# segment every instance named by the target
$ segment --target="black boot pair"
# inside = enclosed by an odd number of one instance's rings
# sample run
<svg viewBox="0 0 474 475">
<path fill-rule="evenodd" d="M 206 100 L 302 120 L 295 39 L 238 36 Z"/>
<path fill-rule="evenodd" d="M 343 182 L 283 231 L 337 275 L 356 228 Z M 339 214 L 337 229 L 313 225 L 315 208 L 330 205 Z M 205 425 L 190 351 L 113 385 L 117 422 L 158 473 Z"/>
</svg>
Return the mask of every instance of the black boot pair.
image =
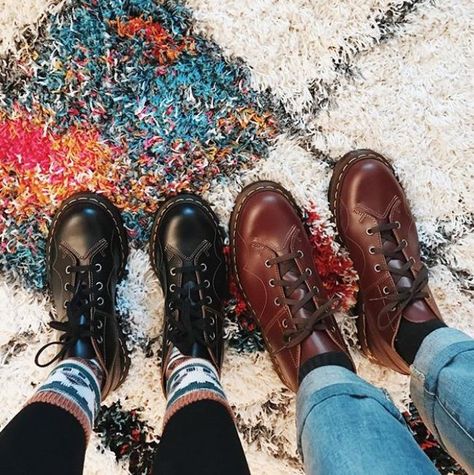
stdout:
<svg viewBox="0 0 474 475">
<path fill-rule="evenodd" d="M 62 333 L 58 341 L 49 343 L 41 349 L 36 358 L 36 363 L 43 367 L 68 356 L 95 360 L 103 370 L 102 399 L 120 385 L 127 375 L 130 362 L 115 310 L 117 284 L 124 275 L 128 252 L 127 235 L 119 212 L 111 202 L 101 195 L 80 192 L 63 203 L 53 219 L 47 245 L 47 262 L 48 280 L 56 316 L 49 326 Z M 194 195 L 180 195 L 165 202 L 156 215 L 150 242 L 150 253 L 152 265 L 160 280 L 165 296 L 165 312 L 162 357 L 162 370 L 163 382 L 168 359 L 175 346 L 185 355 L 206 358 L 220 371 L 223 354 L 222 328 L 223 324 L 223 306 L 227 291 L 227 274 L 223 240 L 216 216 L 206 202 Z M 62 347 L 53 359 L 44 364 L 39 361 L 42 351 L 53 344 Z"/>
</svg>

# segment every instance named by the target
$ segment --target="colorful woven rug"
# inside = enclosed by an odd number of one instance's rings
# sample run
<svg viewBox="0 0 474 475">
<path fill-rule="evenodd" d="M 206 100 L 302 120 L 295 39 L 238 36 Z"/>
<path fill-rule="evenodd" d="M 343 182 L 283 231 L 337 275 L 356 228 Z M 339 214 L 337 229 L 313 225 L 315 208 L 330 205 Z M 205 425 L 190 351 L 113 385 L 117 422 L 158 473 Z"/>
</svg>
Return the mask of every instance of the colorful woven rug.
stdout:
<svg viewBox="0 0 474 475">
<path fill-rule="evenodd" d="M 418 220 L 423 252 L 431 270 L 432 287 L 447 321 L 473 335 L 474 199 L 471 183 L 473 168 L 469 147 L 469 41 L 468 0 L 438 2 L 377 0 L 324 2 L 305 0 L 164 0 L 34 0 L 25 8 L 7 0 L 0 17 L 2 27 L 0 73 L 0 375 L 3 427 L 47 372 L 33 366 L 33 355 L 52 335 L 47 328 L 49 304 L 45 287 L 44 245 L 53 212 L 61 201 L 75 191 L 88 190 L 106 194 L 122 211 L 132 246 L 127 279 L 120 287 L 119 310 L 133 360 L 129 378 L 119 391 L 105 401 L 86 460 L 85 475 L 117 473 L 147 474 L 159 439 L 164 403 L 159 382 L 159 352 L 163 297 L 148 261 L 146 250 L 153 214 L 165 198 L 189 189 L 208 198 L 226 229 L 232 205 L 241 187 L 257 179 L 273 179 L 288 187 L 304 210 L 315 249 L 316 264 L 328 292 L 342 298 L 340 320 L 362 376 L 377 385 L 386 387 L 405 414 L 418 442 L 442 473 L 464 473 L 425 429 L 409 399 L 407 378 L 368 363 L 358 354 L 353 312 L 358 280 L 348 256 L 337 243 L 326 197 L 331 168 L 341 154 L 353 148 L 372 147 L 391 159 L 405 187 Z M 295 444 L 294 397 L 279 381 L 262 346 L 261 336 L 236 292 L 227 309 L 226 339 L 228 347 L 223 382 L 234 410 L 253 474 L 301 474 L 302 468 Z"/>
</svg>

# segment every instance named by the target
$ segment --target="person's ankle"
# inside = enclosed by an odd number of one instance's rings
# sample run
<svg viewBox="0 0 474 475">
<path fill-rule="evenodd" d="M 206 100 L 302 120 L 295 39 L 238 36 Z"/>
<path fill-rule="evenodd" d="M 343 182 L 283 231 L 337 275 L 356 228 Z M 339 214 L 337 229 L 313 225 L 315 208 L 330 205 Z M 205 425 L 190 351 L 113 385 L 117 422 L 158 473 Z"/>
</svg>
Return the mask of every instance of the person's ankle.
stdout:
<svg viewBox="0 0 474 475">
<path fill-rule="evenodd" d="M 408 365 L 413 364 L 417 353 L 427 335 L 440 328 L 446 327 L 446 325 L 443 321 L 436 319 L 432 319 L 422 322 L 411 322 L 402 317 L 395 341 L 395 348 L 398 353 Z"/>
<path fill-rule="evenodd" d="M 305 361 L 300 367 L 299 374 L 299 385 L 301 385 L 305 377 L 315 369 L 325 366 L 337 366 L 345 368 L 350 371 L 355 372 L 355 368 L 351 359 L 345 352 L 339 351 L 331 351 L 314 356 Z"/>
</svg>

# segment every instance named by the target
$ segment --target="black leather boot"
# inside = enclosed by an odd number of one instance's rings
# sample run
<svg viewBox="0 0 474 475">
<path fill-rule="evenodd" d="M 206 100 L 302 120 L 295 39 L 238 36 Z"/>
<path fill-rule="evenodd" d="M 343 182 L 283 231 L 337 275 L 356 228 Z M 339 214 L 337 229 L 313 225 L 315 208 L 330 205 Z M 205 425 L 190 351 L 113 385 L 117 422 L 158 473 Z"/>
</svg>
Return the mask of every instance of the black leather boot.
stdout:
<svg viewBox="0 0 474 475">
<path fill-rule="evenodd" d="M 48 278 L 56 319 L 50 322 L 50 326 L 61 333 L 59 340 L 45 345 L 36 355 L 36 363 L 40 366 L 46 366 L 54 362 L 68 357 L 93 358 L 97 361 L 103 371 L 102 392 L 103 399 L 125 379 L 129 366 L 129 359 L 115 312 L 116 286 L 124 274 L 128 251 L 127 236 L 119 212 L 112 203 L 101 195 L 89 193 L 80 193 L 70 197 L 61 205 L 52 222 L 47 245 L 47 260 Z M 54 358 L 46 363 L 40 362 L 40 355 L 48 346 L 59 345 L 60 349 Z"/>
<path fill-rule="evenodd" d="M 162 353 L 162 382 L 165 389 L 165 372 L 172 349 L 176 346 L 183 355 L 206 358 L 220 371 L 223 357 L 223 308 L 228 289 L 226 260 L 223 250 L 223 242 L 217 218 L 207 203 L 197 196 L 187 194 L 172 198 L 165 202 L 156 215 L 150 245 L 150 250 L 152 265 L 160 280 L 165 296 L 165 314 Z"/>
</svg>

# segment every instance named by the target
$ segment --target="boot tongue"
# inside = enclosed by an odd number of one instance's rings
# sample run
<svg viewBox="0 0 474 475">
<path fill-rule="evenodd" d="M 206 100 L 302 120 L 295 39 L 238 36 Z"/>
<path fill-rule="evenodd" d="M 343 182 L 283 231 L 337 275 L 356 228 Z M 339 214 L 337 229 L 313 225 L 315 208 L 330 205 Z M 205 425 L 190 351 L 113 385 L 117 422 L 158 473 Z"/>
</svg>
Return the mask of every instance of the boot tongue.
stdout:
<svg viewBox="0 0 474 475">
<path fill-rule="evenodd" d="M 413 322 L 421 322 L 437 318 L 424 300 L 417 300 L 408 305 L 403 311 L 402 316 L 407 320 Z M 386 231 L 381 233 L 381 237 L 383 243 L 382 247 L 385 252 L 393 252 L 398 246 L 394 236 L 391 231 Z M 388 266 L 395 269 L 401 269 L 406 262 L 406 259 L 402 251 L 396 253 L 395 257 L 390 258 L 386 258 Z M 396 279 L 400 276 L 394 276 L 396 283 L 396 288 L 402 290 L 413 285 L 414 280 L 412 276 L 408 277 L 403 276 L 397 282 Z"/>
<path fill-rule="evenodd" d="M 301 274 L 293 259 L 292 261 L 287 261 L 280 264 L 280 271 L 283 280 L 293 283 L 298 280 Z M 295 313 L 294 317 L 309 318 L 313 314 L 316 308 L 312 300 L 310 300 L 300 309 Z M 304 281 L 290 295 L 287 288 L 284 289 L 286 297 L 297 300 L 301 300 L 308 291 Z"/>
</svg>

